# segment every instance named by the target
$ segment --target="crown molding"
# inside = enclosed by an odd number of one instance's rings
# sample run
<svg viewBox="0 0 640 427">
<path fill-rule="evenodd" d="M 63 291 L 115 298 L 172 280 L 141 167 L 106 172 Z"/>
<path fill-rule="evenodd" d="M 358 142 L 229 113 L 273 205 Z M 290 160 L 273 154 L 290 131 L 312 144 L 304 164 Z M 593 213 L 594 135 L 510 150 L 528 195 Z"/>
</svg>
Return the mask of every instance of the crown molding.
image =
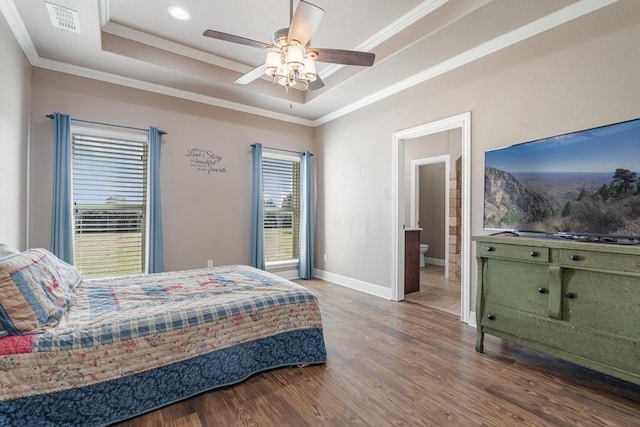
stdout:
<svg viewBox="0 0 640 427">
<path fill-rule="evenodd" d="M 103 32 L 137 42 L 160 49 L 176 54 L 221 67 L 244 74 L 256 67 L 234 61 L 197 49 L 193 48 L 144 32 L 120 24 L 108 22 L 101 27 Z"/>
<path fill-rule="evenodd" d="M 474 61 L 556 27 L 614 3 L 619 0 L 580 0 L 575 3 L 503 35 L 495 38 L 462 53 L 388 87 L 365 97 L 355 102 L 330 113 L 313 121 L 314 128 L 386 98 Z"/>
<path fill-rule="evenodd" d="M 425 16 L 447 3 L 450 0 L 426 0 L 402 16 L 354 48 L 352 50 L 363 51 L 369 51 L 391 38 Z M 331 64 L 319 72 L 320 78 L 325 79 L 336 72 L 345 67 L 345 65 L 335 64 Z"/>
<path fill-rule="evenodd" d="M 313 123 L 311 120 L 250 106 L 192 92 L 122 76 L 64 63 L 46 58 L 39 58 L 33 66 L 50 70 L 124 86 L 192 101 L 218 107 L 287 122 L 312 127 Z"/>
<path fill-rule="evenodd" d="M 306 126 L 317 127 L 450 71 L 476 60 L 592 12 L 614 3 L 619 0 L 580 0 L 573 4 L 501 36 L 495 38 L 381 90 L 314 120 L 307 119 L 263 109 L 166 86 L 64 63 L 39 56 L 15 6 L 14 0 L 0 0 L 0 10 L 31 65 L 37 67 L 166 95 L 241 112 Z M 407 14 L 364 43 L 380 43 L 404 26 L 412 24 L 411 18 Z M 440 6 L 449 0 L 427 0 L 416 8 L 417 17 L 413 17 L 413 22 Z M 100 15 L 103 22 L 109 19 L 109 0 L 100 0 Z"/>
<path fill-rule="evenodd" d="M 0 0 L 0 11 L 4 16 L 19 45 L 20 45 L 28 60 L 32 65 L 38 59 L 38 55 L 26 28 L 16 8 L 13 0 Z"/>
</svg>

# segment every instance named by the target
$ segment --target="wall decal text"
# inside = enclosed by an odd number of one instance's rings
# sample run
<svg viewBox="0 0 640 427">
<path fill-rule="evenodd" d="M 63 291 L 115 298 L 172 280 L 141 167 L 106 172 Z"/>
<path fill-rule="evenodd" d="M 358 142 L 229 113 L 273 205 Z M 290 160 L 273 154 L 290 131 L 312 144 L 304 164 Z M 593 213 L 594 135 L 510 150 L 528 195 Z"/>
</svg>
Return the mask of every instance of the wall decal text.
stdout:
<svg viewBox="0 0 640 427">
<path fill-rule="evenodd" d="M 227 173 L 227 168 L 221 164 L 223 157 L 211 151 L 199 148 L 192 148 L 187 150 L 185 157 L 189 159 L 191 167 L 195 168 L 199 171 L 209 174 L 216 173 Z"/>
</svg>

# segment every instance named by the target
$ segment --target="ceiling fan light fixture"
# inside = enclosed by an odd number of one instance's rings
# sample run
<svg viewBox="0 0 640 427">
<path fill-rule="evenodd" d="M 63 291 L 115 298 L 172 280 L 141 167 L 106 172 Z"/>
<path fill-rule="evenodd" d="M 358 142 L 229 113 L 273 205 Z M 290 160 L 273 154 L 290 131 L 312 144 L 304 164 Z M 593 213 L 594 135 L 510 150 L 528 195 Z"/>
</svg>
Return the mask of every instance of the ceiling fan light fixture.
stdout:
<svg viewBox="0 0 640 427">
<path fill-rule="evenodd" d="M 295 42 L 285 47 L 284 54 L 285 58 L 285 62 L 288 69 L 295 72 L 300 72 L 304 69 L 304 65 L 305 50 L 299 43 Z"/>
<path fill-rule="evenodd" d="M 282 86 L 284 86 L 288 91 L 288 88 L 293 87 L 296 85 L 296 80 L 292 79 L 287 76 L 280 76 L 278 79 L 278 83 Z"/>
<path fill-rule="evenodd" d="M 316 81 L 318 78 L 315 61 L 318 56 L 317 52 L 313 50 L 308 51 L 295 41 L 291 44 L 280 46 L 272 45 L 267 48 L 267 53 L 264 68 L 264 73 L 273 79 L 273 82 L 285 87 L 287 90 L 292 87 L 297 86 L 303 86 L 304 90 L 308 88 L 310 83 Z"/>
<path fill-rule="evenodd" d="M 272 36 L 272 45 L 247 38 L 212 30 L 205 30 L 203 36 L 237 44 L 265 49 L 267 52 L 264 64 L 236 79 L 235 83 L 246 84 L 256 79 L 261 75 L 260 68 L 262 68 L 265 74 L 271 77 L 273 82 L 282 85 L 287 89 L 295 85 L 300 85 L 307 89 L 316 90 L 325 86 L 317 72 L 315 62 L 332 63 L 345 65 L 372 66 L 375 59 L 375 54 L 366 52 L 353 51 L 337 49 L 315 48 L 310 47 L 311 38 L 321 20 L 324 10 L 308 1 L 300 0 L 294 14 L 293 5 L 293 0 L 290 0 L 290 24 L 288 28 L 282 28 L 274 32 Z"/>
<path fill-rule="evenodd" d="M 265 74 L 274 77 L 278 72 L 282 64 L 282 55 L 279 49 L 275 48 L 268 49 L 265 63 L 264 70 Z"/>
<path fill-rule="evenodd" d="M 303 75 L 306 81 L 311 82 L 315 81 L 317 78 L 317 73 L 315 65 L 315 61 L 311 58 L 307 57 L 305 57 L 304 62 L 304 73 Z"/>
</svg>

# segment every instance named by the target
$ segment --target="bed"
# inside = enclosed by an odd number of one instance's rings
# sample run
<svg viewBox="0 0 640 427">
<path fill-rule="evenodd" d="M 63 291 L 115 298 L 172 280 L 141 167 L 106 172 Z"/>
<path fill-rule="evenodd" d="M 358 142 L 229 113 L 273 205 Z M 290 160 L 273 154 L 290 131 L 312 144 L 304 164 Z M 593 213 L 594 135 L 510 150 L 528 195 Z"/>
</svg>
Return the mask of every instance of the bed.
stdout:
<svg viewBox="0 0 640 427">
<path fill-rule="evenodd" d="M 326 363 L 326 354 L 318 301 L 312 293 L 302 286 L 255 268 L 240 265 L 99 280 L 82 281 L 79 271 L 43 249 L 30 250 L 0 258 L 0 336 L 0 389 L 0 425 L 35 425 L 69 426 L 105 425 L 144 413 L 205 391 L 238 383 L 256 373 L 278 367 Z"/>
</svg>

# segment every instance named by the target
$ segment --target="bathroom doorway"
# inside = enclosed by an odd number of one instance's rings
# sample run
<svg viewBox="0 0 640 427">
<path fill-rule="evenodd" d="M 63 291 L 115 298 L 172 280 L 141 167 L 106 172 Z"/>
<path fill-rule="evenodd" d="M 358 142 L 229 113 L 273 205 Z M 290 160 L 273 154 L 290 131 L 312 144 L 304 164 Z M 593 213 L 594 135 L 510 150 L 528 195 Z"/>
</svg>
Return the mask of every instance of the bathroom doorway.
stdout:
<svg viewBox="0 0 640 427">
<path fill-rule="evenodd" d="M 459 312 L 461 321 L 475 326 L 475 314 L 471 309 L 471 265 L 470 206 L 468 202 L 470 194 L 471 113 L 467 112 L 459 115 L 396 132 L 392 136 L 392 224 L 392 275 L 391 279 L 392 299 L 398 301 L 405 299 L 404 290 L 404 230 L 409 223 L 404 213 L 409 207 L 405 197 L 407 180 L 405 172 L 406 166 L 405 146 L 414 139 L 450 130 L 459 129 L 461 142 L 461 154 L 459 158 L 451 156 L 455 159 L 458 186 L 455 191 L 460 195 L 456 200 L 460 220 L 455 224 L 451 224 L 449 228 L 456 227 L 458 239 L 456 243 L 458 255 L 456 260 L 460 279 L 460 308 Z"/>
<path fill-rule="evenodd" d="M 450 223 L 458 225 L 459 204 L 455 198 L 458 193 L 459 185 L 457 181 L 456 164 L 451 167 L 450 158 L 459 159 L 461 155 L 461 142 L 460 129 L 454 129 L 405 142 L 405 155 L 408 165 L 405 173 L 410 174 L 410 185 L 405 198 L 411 202 L 408 210 L 410 227 L 421 229 L 420 236 L 421 247 L 419 281 L 419 290 L 405 295 L 405 300 L 440 310 L 460 317 L 460 303 L 461 289 L 460 276 L 456 274 L 455 266 L 451 278 L 449 272 L 451 264 L 450 259 L 459 259 L 459 245 L 454 244 L 459 241 L 459 227 L 450 227 Z M 413 158 L 424 153 L 448 153 L 424 158 Z"/>
<path fill-rule="evenodd" d="M 409 158 L 411 151 L 408 146 L 405 152 L 410 161 L 410 184 L 408 197 L 410 201 L 409 214 L 409 223 L 412 228 L 422 228 L 420 239 L 420 243 L 430 247 L 426 249 L 425 262 L 444 267 L 445 278 L 449 278 L 449 254 L 447 241 L 450 219 L 449 214 L 450 198 L 450 154 L 414 159 Z M 445 138 L 455 138 L 459 146 L 459 135 L 451 135 L 442 133 Z M 417 143 L 435 145 L 430 141 L 416 140 Z"/>
</svg>

